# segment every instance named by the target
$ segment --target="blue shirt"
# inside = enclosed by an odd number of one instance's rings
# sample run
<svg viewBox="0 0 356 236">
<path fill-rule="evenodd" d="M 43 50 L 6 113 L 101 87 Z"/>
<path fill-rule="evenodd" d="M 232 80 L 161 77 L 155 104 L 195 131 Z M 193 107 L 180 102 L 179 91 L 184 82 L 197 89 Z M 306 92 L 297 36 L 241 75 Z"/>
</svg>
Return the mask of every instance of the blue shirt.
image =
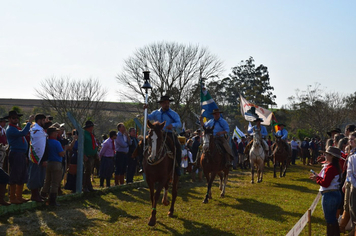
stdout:
<svg viewBox="0 0 356 236">
<path fill-rule="evenodd" d="M 15 127 L 9 125 L 6 130 L 6 135 L 8 143 L 10 147 L 10 151 L 25 152 L 27 152 L 28 147 L 28 143 L 25 137 L 29 132 L 31 123 L 27 123 L 25 127 L 21 130 L 19 130 Z"/>
<path fill-rule="evenodd" d="M 221 116 L 218 120 L 212 119 L 211 119 L 204 124 L 205 127 L 212 127 L 214 126 L 213 134 L 215 137 L 217 133 L 223 131 L 229 132 L 229 126 L 226 120 L 224 120 Z M 221 135 L 218 137 L 223 137 L 224 135 L 225 134 Z"/>
<path fill-rule="evenodd" d="M 288 136 L 288 131 L 285 129 L 281 129 L 283 130 L 278 130 L 276 134 L 278 136 L 282 136 L 281 139 L 283 140 L 287 140 Z"/>
<path fill-rule="evenodd" d="M 119 131 L 117 134 L 117 138 L 115 140 L 115 148 L 117 152 L 119 152 L 128 153 L 129 149 L 129 145 L 133 144 L 132 143 L 131 139 L 130 142 L 126 136 L 125 136 Z"/>
<path fill-rule="evenodd" d="M 261 129 L 260 131 L 262 138 L 265 138 L 268 134 L 266 127 L 262 125 L 260 125 L 260 129 Z M 251 134 L 253 133 L 253 129 L 256 129 L 258 129 L 257 125 L 255 125 L 252 127 L 254 128 L 250 130 L 248 130 L 248 133 Z"/>
<path fill-rule="evenodd" d="M 167 111 L 163 111 L 162 108 L 161 108 L 154 111 L 150 114 L 148 115 L 148 119 L 151 120 L 158 121 L 161 123 L 165 121 L 166 121 L 165 127 L 162 129 L 166 132 L 172 132 L 172 130 L 168 130 L 165 128 L 171 124 L 173 124 L 172 125 L 174 129 L 178 129 L 182 127 L 181 121 L 179 116 L 176 112 L 169 108 Z"/>
<path fill-rule="evenodd" d="M 58 140 L 54 139 L 49 139 L 47 140 L 48 144 L 48 161 L 51 162 L 62 162 L 62 157 L 58 154 L 64 151 L 61 144 Z"/>
</svg>

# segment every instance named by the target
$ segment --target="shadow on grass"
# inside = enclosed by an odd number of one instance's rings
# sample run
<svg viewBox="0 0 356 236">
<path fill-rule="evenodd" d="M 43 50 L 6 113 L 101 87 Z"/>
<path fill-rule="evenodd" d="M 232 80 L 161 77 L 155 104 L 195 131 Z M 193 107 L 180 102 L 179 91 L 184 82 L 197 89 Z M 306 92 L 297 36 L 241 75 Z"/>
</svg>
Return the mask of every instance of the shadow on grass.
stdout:
<svg viewBox="0 0 356 236">
<path fill-rule="evenodd" d="M 230 204 L 220 201 L 222 200 L 216 199 L 219 203 L 219 205 L 221 205 L 225 207 L 229 207 L 240 210 L 248 212 L 254 214 L 258 217 L 260 217 L 268 219 L 272 219 L 279 222 L 286 222 L 285 216 L 287 215 L 295 217 L 300 217 L 300 215 L 301 214 L 284 211 L 281 207 L 274 205 L 266 203 L 261 202 L 251 198 L 237 198 L 238 203 L 236 204 Z"/>
<path fill-rule="evenodd" d="M 180 218 L 177 219 L 181 221 L 182 220 L 185 231 L 184 233 L 180 233 L 176 230 L 175 229 L 164 224 L 160 222 L 156 222 L 165 228 L 172 235 L 183 235 L 187 236 L 206 235 L 234 235 L 236 234 L 230 233 L 229 233 L 225 231 L 214 228 L 212 226 L 195 221 L 188 220 Z M 159 231 L 163 234 L 168 234 L 164 230 L 158 229 L 155 231 Z"/>
<path fill-rule="evenodd" d="M 67 204 L 62 204 L 61 207 L 49 207 L 47 206 L 41 207 L 35 211 L 28 211 L 21 214 L 12 215 L 8 219 L 6 216 L 1 218 L 2 225 L 0 225 L 0 231 L 5 235 L 7 231 L 11 229 L 12 234 L 15 232 L 16 235 L 46 235 L 50 234 L 61 235 L 72 235 L 81 231 L 86 231 L 90 227 L 95 227 L 96 225 L 95 220 L 87 219 L 86 215 L 81 211 L 77 209 L 72 208 Z"/>
<path fill-rule="evenodd" d="M 299 191 L 305 193 L 311 193 L 316 194 L 317 192 L 316 193 L 315 189 L 310 189 L 306 187 L 297 185 L 285 184 L 279 183 L 275 183 L 274 186 L 278 188 L 287 189 L 289 189 Z M 311 185 L 313 184 L 312 182 Z"/>
<path fill-rule="evenodd" d="M 123 216 L 123 217 L 131 219 L 137 219 L 140 217 L 128 214 L 125 210 L 113 205 L 112 202 L 110 202 L 104 199 L 103 196 L 100 196 L 100 199 L 96 199 L 99 197 L 94 198 L 90 198 L 86 200 L 92 205 L 89 206 L 97 209 L 101 211 L 100 212 L 109 216 L 108 222 L 112 223 L 116 222 L 119 218 Z M 120 193 L 113 194 L 117 196 L 119 200 L 127 202 L 137 202 L 137 199 L 131 197 L 125 194 L 118 192 Z M 120 195 L 124 195 L 124 197 L 120 198 L 118 196 Z M 141 201 L 139 202 L 143 202 L 145 201 Z"/>
</svg>

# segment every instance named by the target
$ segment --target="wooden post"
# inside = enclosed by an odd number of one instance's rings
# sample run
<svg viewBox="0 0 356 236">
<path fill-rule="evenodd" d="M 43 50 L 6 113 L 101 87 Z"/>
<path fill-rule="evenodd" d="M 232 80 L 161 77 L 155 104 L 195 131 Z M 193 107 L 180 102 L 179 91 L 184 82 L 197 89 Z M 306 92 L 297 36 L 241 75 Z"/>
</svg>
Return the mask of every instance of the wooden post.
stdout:
<svg viewBox="0 0 356 236">
<path fill-rule="evenodd" d="M 308 209 L 308 235 L 311 236 L 311 209 Z"/>
</svg>

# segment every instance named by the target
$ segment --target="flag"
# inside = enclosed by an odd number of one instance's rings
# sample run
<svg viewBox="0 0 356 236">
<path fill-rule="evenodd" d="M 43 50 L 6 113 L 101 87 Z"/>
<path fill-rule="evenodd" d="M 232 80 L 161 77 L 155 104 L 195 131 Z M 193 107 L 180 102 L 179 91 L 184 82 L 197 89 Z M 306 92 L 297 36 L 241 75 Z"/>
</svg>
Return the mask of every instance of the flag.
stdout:
<svg viewBox="0 0 356 236">
<path fill-rule="evenodd" d="M 240 95 L 241 102 L 240 105 L 242 117 L 243 115 L 247 121 L 253 121 L 257 118 L 256 115 L 257 114 L 259 118 L 263 119 L 263 122 L 260 123 L 263 125 L 270 125 L 272 116 L 273 113 L 269 110 L 256 105 L 248 101 Z"/>
<path fill-rule="evenodd" d="M 279 129 L 280 131 L 280 127 L 273 113 L 271 114 L 273 114 L 272 117 L 272 125 L 274 129 L 275 134 Z"/>
<path fill-rule="evenodd" d="M 214 109 L 218 109 L 218 107 L 214 100 L 211 97 L 209 93 L 203 84 L 201 82 L 201 100 L 202 116 L 207 118 L 208 119 L 212 119 L 213 117 L 212 113 Z"/>
<path fill-rule="evenodd" d="M 245 134 L 236 126 L 233 134 L 233 138 L 236 137 L 237 139 L 238 144 L 241 140 L 243 136 L 244 138 L 245 136 Z"/>
<path fill-rule="evenodd" d="M 248 132 L 252 132 L 253 128 L 253 125 L 252 127 L 251 122 L 249 122 L 248 131 Z"/>
</svg>

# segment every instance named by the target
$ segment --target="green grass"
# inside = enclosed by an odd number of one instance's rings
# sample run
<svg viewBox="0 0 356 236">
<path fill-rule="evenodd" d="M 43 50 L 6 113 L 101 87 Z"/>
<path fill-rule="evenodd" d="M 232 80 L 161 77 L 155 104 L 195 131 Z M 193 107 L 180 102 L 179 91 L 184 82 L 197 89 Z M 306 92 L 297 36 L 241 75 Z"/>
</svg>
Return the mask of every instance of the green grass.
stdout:
<svg viewBox="0 0 356 236">
<path fill-rule="evenodd" d="M 273 168 L 265 168 L 265 175 L 262 183 L 250 184 L 251 177 L 249 171 L 234 171 L 230 173 L 225 198 L 221 198 L 217 180 L 214 184 L 212 191 L 213 197 L 207 205 L 202 203 L 206 190 L 206 182 L 191 182 L 190 178 L 184 177 L 179 184 L 179 189 L 173 218 L 167 217 L 168 208 L 158 203 L 157 210 L 157 224 L 153 228 L 147 225 L 150 212 L 149 192 L 147 188 L 137 188 L 113 191 L 106 194 L 98 193 L 84 195 L 82 199 L 70 201 L 61 202 L 61 207 L 55 209 L 44 206 L 40 208 L 19 214 L 3 216 L 0 219 L 0 233 L 5 232 L 9 235 L 286 235 L 308 209 L 317 195 L 319 186 L 308 179 L 310 167 L 302 166 L 299 161 L 297 166 L 290 167 L 285 178 L 273 178 Z M 312 235 L 325 235 L 325 226 L 320 201 L 312 217 Z M 307 236 L 307 226 L 301 234 Z M 321 168 L 314 165 L 313 169 L 317 171 Z"/>
</svg>

